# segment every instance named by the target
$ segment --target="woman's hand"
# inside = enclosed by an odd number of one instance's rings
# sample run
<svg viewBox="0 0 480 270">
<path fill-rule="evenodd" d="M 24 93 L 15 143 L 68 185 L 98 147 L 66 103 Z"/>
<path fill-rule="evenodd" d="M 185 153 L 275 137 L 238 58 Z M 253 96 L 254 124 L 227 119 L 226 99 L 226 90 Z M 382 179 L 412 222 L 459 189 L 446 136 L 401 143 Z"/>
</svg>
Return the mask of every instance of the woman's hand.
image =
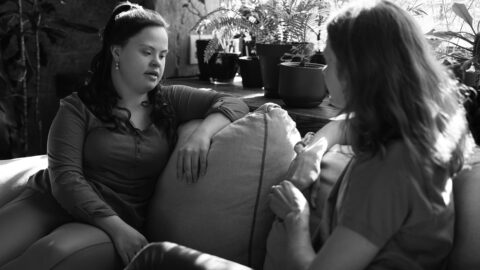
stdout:
<svg viewBox="0 0 480 270">
<path fill-rule="evenodd" d="M 311 143 L 314 136 L 313 133 L 307 133 L 303 139 L 293 147 L 297 155 L 290 165 L 285 178 L 292 182 L 295 186 L 301 190 L 305 190 L 307 188 L 317 180 L 320 174 L 320 166 L 323 155 L 326 150 L 327 146 L 325 139 L 321 138 L 316 141 Z"/>
<path fill-rule="evenodd" d="M 127 265 L 137 252 L 141 250 L 148 242 L 144 236 L 117 216 L 107 216 L 109 217 L 98 218 L 95 223 L 96 225 L 105 230 L 112 240 L 117 252 L 125 265 Z"/>
<path fill-rule="evenodd" d="M 140 251 L 144 246 L 148 244 L 148 242 L 144 236 L 136 230 L 128 225 L 124 224 L 126 225 L 124 229 L 120 231 L 113 237 L 113 241 L 117 251 L 123 261 L 124 265 L 127 265 L 138 251 Z"/>
<path fill-rule="evenodd" d="M 290 181 L 283 181 L 278 185 L 272 186 L 272 190 L 270 196 L 270 207 L 277 217 L 285 223 L 288 230 L 295 230 L 308 231 L 309 217 L 310 214 L 308 202 L 300 190 L 293 185 Z"/>
<path fill-rule="evenodd" d="M 190 136 L 185 144 L 179 149 L 177 159 L 177 178 L 179 179 L 186 180 L 186 182 L 192 183 L 197 181 L 199 177 L 205 175 L 207 166 L 207 157 L 211 142 L 211 137 L 197 130 Z"/>
</svg>

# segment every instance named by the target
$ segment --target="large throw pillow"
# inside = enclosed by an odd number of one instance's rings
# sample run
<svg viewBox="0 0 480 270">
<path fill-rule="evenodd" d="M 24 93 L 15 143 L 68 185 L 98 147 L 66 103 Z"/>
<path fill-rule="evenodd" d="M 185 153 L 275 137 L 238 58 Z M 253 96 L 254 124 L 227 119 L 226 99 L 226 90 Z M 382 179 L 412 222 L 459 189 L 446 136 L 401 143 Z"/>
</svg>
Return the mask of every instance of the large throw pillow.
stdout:
<svg viewBox="0 0 480 270">
<path fill-rule="evenodd" d="M 147 234 L 150 241 L 170 241 L 258 269 L 262 269 L 265 253 L 267 235 L 274 218 L 268 204 L 268 196 L 271 186 L 281 181 L 295 155 L 293 145 L 300 140 L 300 135 L 288 113 L 275 104 L 269 103 L 224 128 L 213 137 L 208 156 L 207 174 L 192 185 L 176 179 L 176 161 L 177 149 L 195 129 L 198 123 L 190 122 L 179 131 L 179 142 L 158 182 L 147 220 Z"/>
<path fill-rule="evenodd" d="M 0 207 L 7 203 L 23 191 L 30 176 L 42 169 L 47 168 L 48 163 L 46 155 L 40 155 L 38 156 L 32 156 L 28 157 L 4 160 L 0 160 Z"/>
</svg>

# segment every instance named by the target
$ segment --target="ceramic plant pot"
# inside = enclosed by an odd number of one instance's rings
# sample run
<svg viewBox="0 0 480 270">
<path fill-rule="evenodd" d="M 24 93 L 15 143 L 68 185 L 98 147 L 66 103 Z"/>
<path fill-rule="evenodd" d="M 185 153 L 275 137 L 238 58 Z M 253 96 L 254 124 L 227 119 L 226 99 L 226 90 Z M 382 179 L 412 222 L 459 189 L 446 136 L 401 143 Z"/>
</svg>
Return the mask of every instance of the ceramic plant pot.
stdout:
<svg viewBox="0 0 480 270">
<path fill-rule="evenodd" d="M 306 63 L 305 67 L 300 67 L 298 62 L 287 62 L 279 64 L 279 95 L 288 107 L 302 107 L 306 108 L 318 106 L 325 97 L 327 93 L 322 70 L 325 65 L 312 63 Z"/>
<path fill-rule="evenodd" d="M 212 82 L 217 83 L 229 83 L 233 82 L 233 80 L 238 70 L 238 54 L 232 53 L 218 52 L 213 55 L 210 59 L 208 63 L 211 72 L 210 76 Z"/>
<path fill-rule="evenodd" d="M 256 43 L 256 50 L 259 57 L 262 77 L 265 94 L 265 97 L 270 98 L 279 98 L 278 88 L 279 78 L 279 68 L 278 66 L 281 61 L 280 60 L 284 53 L 291 51 L 292 45 L 290 44 L 268 44 Z"/>
<path fill-rule="evenodd" d="M 244 56 L 239 58 L 239 62 L 240 72 L 242 79 L 242 83 L 244 88 L 261 88 L 263 85 L 260 66 L 259 58 L 256 56 Z"/>
</svg>

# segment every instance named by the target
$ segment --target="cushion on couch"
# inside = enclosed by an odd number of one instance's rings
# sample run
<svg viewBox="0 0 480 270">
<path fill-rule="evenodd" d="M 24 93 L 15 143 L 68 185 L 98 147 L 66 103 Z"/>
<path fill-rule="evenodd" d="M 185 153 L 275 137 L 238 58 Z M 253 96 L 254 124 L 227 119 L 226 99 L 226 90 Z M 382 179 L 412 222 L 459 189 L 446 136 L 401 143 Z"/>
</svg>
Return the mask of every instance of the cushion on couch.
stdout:
<svg viewBox="0 0 480 270">
<path fill-rule="evenodd" d="M 0 207 L 7 203 L 23 191 L 29 177 L 38 171 L 47 168 L 48 163 L 46 155 L 41 155 L 37 156 L 33 156 L 6 160 L 0 160 Z"/>
<path fill-rule="evenodd" d="M 208 156 L 208 165 L 206 175 L 200 178 L 197 183 L 189 184 L 176 179 L 176 150 L 196 127 L 193 123 L 188 123 L 179 134 L 179 141 L 175 150 L 158 182 L 147 220 L 147 234 L 150 241 L 169 241 L 224 258 L 258 269 L 262 268 L 265 252 L 266 238 L 273 220 L 273 215 L 268 206 L 268 195 L 271 186 L 281 181 L 295 155 L 293 145 L 300 140 L 300 135 L 288 113 L 277 105 L 270 103 L 262 106 L 255 111 L 227 126 L 214 136 Z"/>
</svg>

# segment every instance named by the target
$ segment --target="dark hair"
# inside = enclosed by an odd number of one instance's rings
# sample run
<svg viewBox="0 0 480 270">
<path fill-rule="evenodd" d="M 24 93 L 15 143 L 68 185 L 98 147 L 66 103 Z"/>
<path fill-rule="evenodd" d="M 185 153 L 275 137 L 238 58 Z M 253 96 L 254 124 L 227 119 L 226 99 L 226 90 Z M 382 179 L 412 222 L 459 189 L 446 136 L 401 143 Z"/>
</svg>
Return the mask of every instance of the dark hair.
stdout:
<svg viewBox="0 0 480 270">
<path fill-rule="evenodd" d="M 110 48 L 114 45 L 124 46 L 130 38 L 137 34 L 145 28 L 155 26 L 167 28 L 168 26 L 162 16 L 153 10 L 145 9 L 139 5 L 131 3 L 127 1 L 119 4 L 115 7 L 102 33 L 102 46 L 100 50 L 94 57 L 91 63 L 91 76 L 84 88 L 80 91 L 79 95 L 82 100 L 95 116 L 105 122 L 114 124 L 114 129 L 124 125 L 126 119 L 121 119 L 112 113 L 120 97 L 114 88 L 111 76 L 111 67 L 113 59 Z M 173 110 L 163 96 L 160 84 L 148 93 L 149 105 L 153 105 L 152 114 L 152 119 L 155 125 L 166 126 L 171 141 L 175 140 L 176 119 Z M 126 111 L 130 118 L 130 113 L 128 109 L 124 108 L 119 108 Z"/>
<path fill-rule="evenodd" d="M 349 6 L 330 21 L 327 27 L 329 43 L 338 61 L 338 72 L 347 84 L 345 112 L 354 112 L 354 116 L 348 118 L 349 127 L 353 130 L 353 146 L 356 152 L 371 153 L 382 152 L 391 141 L 398 139 L 404 141 L 414 161 L 423 164 L 437 165 L 447 169 L 453 173 L 463 165 L 468 130 L 457 82 L 444 66 L 435 59 L 424 36 L 414 20 L 406 11 L 388 1 L 377 1 L 369 4 Z"/>
</svg>

